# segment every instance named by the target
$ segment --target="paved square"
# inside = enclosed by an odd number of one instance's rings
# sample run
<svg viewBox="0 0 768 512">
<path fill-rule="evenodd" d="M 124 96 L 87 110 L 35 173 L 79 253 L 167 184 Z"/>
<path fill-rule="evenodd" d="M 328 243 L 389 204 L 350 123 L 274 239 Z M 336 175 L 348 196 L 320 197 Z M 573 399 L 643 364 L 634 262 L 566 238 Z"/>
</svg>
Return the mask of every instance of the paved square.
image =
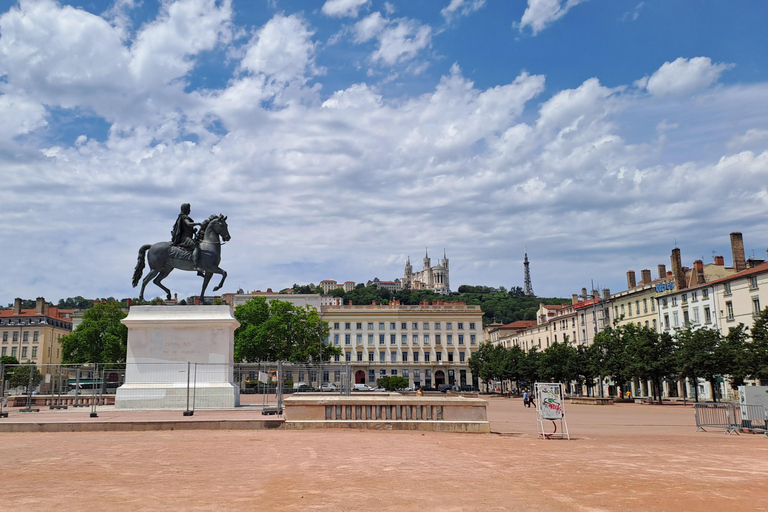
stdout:
<svg viewBox="0 0 768 512">
<path fill-rule="evenodd" d="M 728 436 L 718 432 L 696 433 L 692 407 L 619 404 L 610 406 L 568 405 L 566 411 L 572 441 L 536 439 L 535 410 L 524 408 L 520 399 L 491 398 L 488 413 L 494 435 L 344 430 L 288 431 L 281 430 L 58 433 L 0 433 L 1 506 L 5 510 L 299 510 L 673 510 L 712 511 L 768 509 L 768 438 L 757 435 Z M 195 417 L 215 414 L 197 410 Z"/>
</svg>

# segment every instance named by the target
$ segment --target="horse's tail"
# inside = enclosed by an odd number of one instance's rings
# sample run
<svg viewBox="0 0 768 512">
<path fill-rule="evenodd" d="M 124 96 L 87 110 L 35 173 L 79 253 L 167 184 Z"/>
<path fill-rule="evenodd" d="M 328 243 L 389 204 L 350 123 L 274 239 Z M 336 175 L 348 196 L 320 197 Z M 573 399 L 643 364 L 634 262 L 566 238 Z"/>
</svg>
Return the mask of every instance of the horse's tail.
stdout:
<svg viewBox="0 0 768 512">
<path fill-rule="evenodd" d="M 142 275 L 143 271 L 145 267 L 145 255 L 147 251 L 151 248 L 151 244 L 147 244 L 140 247 L 138 255 L 138 259 L 133 276 L 133 280 L 132 283 L 133 287 L 136 287 Z"/>
</svg>

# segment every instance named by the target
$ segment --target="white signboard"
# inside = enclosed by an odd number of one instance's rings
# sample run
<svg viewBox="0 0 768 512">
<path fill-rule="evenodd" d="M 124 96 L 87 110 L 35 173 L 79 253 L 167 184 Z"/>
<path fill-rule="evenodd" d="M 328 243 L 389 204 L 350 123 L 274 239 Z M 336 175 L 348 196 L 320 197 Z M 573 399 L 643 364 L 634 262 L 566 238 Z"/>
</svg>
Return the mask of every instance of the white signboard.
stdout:
<svg viewBox="0 0 768 512">
<path fill-rule="evenodd" d="M 536 394 L 538 405 L 539 414 L 542 419 L 554 420 L 563 418 L 564 414 L 563 404 L 562 385 L 558 383 L 536 383 Z"/>
</svg>

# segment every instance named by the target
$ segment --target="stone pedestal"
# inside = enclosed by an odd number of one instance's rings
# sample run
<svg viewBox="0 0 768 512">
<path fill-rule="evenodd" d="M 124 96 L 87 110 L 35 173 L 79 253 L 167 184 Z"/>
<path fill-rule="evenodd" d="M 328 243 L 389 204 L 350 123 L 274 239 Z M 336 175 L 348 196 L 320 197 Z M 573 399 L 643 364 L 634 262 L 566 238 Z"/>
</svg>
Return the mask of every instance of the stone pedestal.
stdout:
<svg viewBox="0 0 768 512">
<path fill-rule="evenodd" d="M 239 325 L 228 305 L 216 306 L 133 306 L 123 322 L 128 328 L 126 375 L 125 382 L 116 392 L 115 406 L 119 409 L 185 409 L 188 402 L 190 408 L 231 408 L 239 405 L 239 388 L 232 379 L 234 332 Z"/>
</svg>

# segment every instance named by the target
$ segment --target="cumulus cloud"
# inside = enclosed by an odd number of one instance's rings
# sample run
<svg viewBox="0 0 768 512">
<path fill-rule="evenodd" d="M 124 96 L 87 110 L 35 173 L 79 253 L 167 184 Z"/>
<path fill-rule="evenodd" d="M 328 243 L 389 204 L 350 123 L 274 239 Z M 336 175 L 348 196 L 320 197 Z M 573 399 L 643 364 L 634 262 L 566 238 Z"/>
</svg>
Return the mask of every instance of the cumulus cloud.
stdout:
<svg viewBox="0 0 768 512">
<path fill-rule="evenodd" d="M 379 12 L 375 12 L 354 25 L 354 40 L 359 43 L 367 42 L 375 38 L 378 42 L 378 47 L 371 56 L 371 60 L 375 63 L 384 63 L 390 66 L 399 63 L 405 62 L 413 59 L 424 49 L 430 45 L 432 36 L 432 30 L 428 25 L 424 25 L 415 20 L 404 18 L 392 20 L 383 17 Z"/>
<path fill-rule="evenodd" d="M 697 57 L 689 59 L 680 57 L 672 62 L 666 62 L 645 81 L 638 83 L 645 87 L 650 93 L 656 96 L 672 96 L 689 94 L 708 87 L 719 79 L 722 72 L 733 66 L 725 63 L 714 64 L 709 57 Z"/>
<path fill-rule="evenodd" d="M 360 9 L 370 4 L 370 0 L 327 0 L 322 8 L 322 12 L 328 16 L 335 17 L 357 17 Z"/>
<path fill-rule="evenodd" d="M 268 22 L 254 37 L 241 63 L 242 68 L 254 74 L 263 74 L 274 80 L 281 82 L 289 82 L 296 79 L 303 79 L 308 70 L 315 74 L 314 59 L 315 48 L 312 38 L 313 33 L 305 22 L 295 15 L 287 16 L 277 15 Z"/>
<path fill-rule="evenodd" d="M 262 289 L 325 279 L 395 278 L 402 270 L 402 253 L 418 246 L 447 247 L 455 283 L 518 284 L 520 271 L 508 270 L 524 239 L 537 266 L 569 269 L 556 283 L 545 283 L 554 295 L 567 295 L 576 276 L 615 270 L 623 277 L 627 250 L 656 259 L 659 245 L 680 235 L 711 239 L 711 232 L 738 229 L 768 236 L 760 221 L 768 204 L 768 84 L 726 85 L 701 90 L 686 103 L 653 93 L 681 89 L 644 82 L 651 95 L 626 87 L 607 87 L 599 76 L 553 90 L 545 88 L 546 76 L 523 71 L 497 84 L 483 85 L 456 63 L 417 93 L 356 78 L 326 80 L 316 62 L 324 48 L 315 42 L 315 29 L 303 15 L 279 13 L 236 43 L 228 3 L 192 2 L 166 5 L 126 40 L 123 30 L 101 17 L 51 2 L 23 2 L 0 17 L 0 166 L 4 171 L 0 197 L 0 236 L 16 240 L 1 250 L 6 273 L 3 303 L 15 297 L 131 296 L 130 277 L 140 245 L 167 239 L 180 204 L 190 201 L 195 221 L 218 212 L 228 214 L 232 241 L 224 247 L 222 264 L 233 288 Z M 377 44 L 377 64 L 409 63 L 429 44 L 418 38 L 420 24 L 374 12 L 353 26 L 354 42 Z M 218 85 L 204 86 L 191 80 L 202 55 L 212 49 L 237 50 L 240 59 Z M 73 116 L 85 111 L 104 125 L 108 138 L 94 137 L 86 125 L 76 125 L 69 137 L 50 136 L 51 126 L 62 122 L 62 111 Z M 199 280 L 190 273 L 175 273 L 165 282 L 182 297 L 199 292 Z M 202 33 L 199 40 L 185 32 L 185 24 Z M 150 55 L 167 37 L 170 47 Z M 404 32 L 387 39 L 386 33 L 401 26 Z M 717 77 L 693 82 L 712 85 Z"/>
<path fill-rule="evenodd" d="M 485 4 L 485 0 L 451 0 L 448 6 L 447 6 L 440 11 L 443 17 L 448 21 L 450 21 L 457 16 L 466 16 L 482 8 Z"/>
<path fill-rule="evenodd" d="M 530 26 L 534 36 L 553 22 L 561 18 L 573 7 L 587 0 L 528 0 L 528 5 L 518 25 L 517 25 L 521 32 L 526 26 Z"/>
</svg>

